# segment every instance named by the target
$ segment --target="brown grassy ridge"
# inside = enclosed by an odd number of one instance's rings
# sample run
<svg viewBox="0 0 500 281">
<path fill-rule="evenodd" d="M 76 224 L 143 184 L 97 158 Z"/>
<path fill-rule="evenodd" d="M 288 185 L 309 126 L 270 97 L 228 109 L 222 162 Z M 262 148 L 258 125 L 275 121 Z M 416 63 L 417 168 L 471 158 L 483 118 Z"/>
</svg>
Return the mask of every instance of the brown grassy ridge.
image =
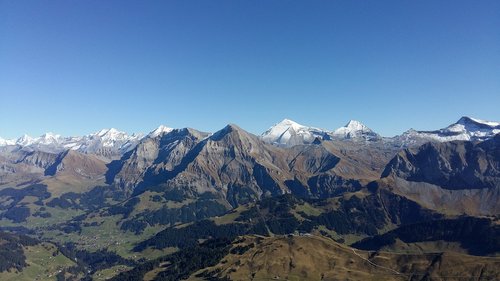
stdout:
<svg viewBox="0 0 500 281">
<path fill-rule="evenodd" d="M 232 280 L 458 280 L 500 280 L 500 258 L 480 257 L 456 253 L 401 254 L 383 252 L 370 252 L 357 250 L 335 242 L 325 237 L 308 235 L 306 236 L 291 235 L 271 237 L 246 236 L 236 241 L 231 252 L 215 266 L 197 271 L 188 280 L 203 280 L 209 276 L 228 277 Z"/>
</svg>

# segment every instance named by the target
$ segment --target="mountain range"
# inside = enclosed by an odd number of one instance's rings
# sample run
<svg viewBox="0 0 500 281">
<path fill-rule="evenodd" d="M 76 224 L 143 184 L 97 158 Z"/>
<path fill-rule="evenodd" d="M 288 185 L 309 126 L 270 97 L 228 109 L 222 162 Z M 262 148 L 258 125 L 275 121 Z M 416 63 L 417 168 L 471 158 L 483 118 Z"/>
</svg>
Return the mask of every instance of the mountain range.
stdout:
<svg viewBox="0 0 500 281">
<path fill-rule="evenodd" d="M 442 129 L 431 131 L 418 131 L 411 129 L 396 137 L 383 137 L 378 134 L 359 121 L 351 120 L 344 126 L 332 131 L 302 125 L 289 119 L 285 119 L 271 127 L 260 135 L 261 139 L 269 143 L 288 146 L 311 143 L 316 139 L 325 140 L 355 140 L 399 142 L 405 145 L 424 140 L 446 141 L 461 140 L 485 140 L 500 132 L 500 123 L 488 121 L 467 117 L 462 117 L 457 122 Z M 120 155 L 132 149 L 144 138 L 155 137 L 174 130 L 166 126 L 161 125 L 148 134 L 136 133 L 131 135 L 113 128 L 109 129 L 103 129 L 98 132 L 83 136 L 63 137 L 57 134 L 47 133 L 35 138 L 27 135 L 22 136 L 16 140 L 0 138 L 0 146 L 10 146 L 15 145 L 52 152 L 59 152 L 69 149 L 89 154 L 99 154 L 111 156 Z"/>
<path fill-rule="evenodd" d="M 30 258 L 30 251 L 40 243 L 18 235 L 27 235 L 54 247 L 74 264 L 60 267 L 59 279 L 111 278 L 118 280 L 239 280 L 275 278 L 278 271 L 281 277 L 316 280 L 334 278 L 336 272 L 356 271 L 359 278 L 372 274 L 392 274 L 394 279 L 426 280 L 453 273 L 453 265 L 443 266 L 444 261 L 469 262 L 468 268 L 471 278 L 483 275 L 494 280 L 500 273 L 495 266 L 500 264 L 500 231 L 498 219 L 500 212 L 500 123 L 465 117 L 445 128 L 433 131 L 408 131 L 397 137 L 383 137 L 355 120 L 336 130 L 330 131 L 302 125 L 285 118 L 258 137 L 232 123 L 212 134 L 189 128 L 175 129 L 162 126 L 147 134 L 130 135 L 111 129 L 80 137 L 63 137 L 49 133 L 37 138 L 23 137 L 15 141 L 2 141 L 0 148 L 0 230 L 7 231 L 4 245 L 15 249 L 20 262 L 6 267 L 21 270 L 27 266 L 21 254 Z M 345 265 L 314 263 L 301 268 L 299 256 L 310 257 L 314 254 L 306 247 L 317 247 L 325 258 Z M 278 270 L 271 261 L 274 252 L 288 262 Z M 482 270 L 470 255 L 490 257 Z M 14 242 L 28 240 L 23 248 Z M 452 253 L 445 258 L 435 253 Z M 350 266 L 350 260 L 357 260 L 359 264 Z M 284 245 L 289 245 L 289 251 L 281 251 Z"/>
<path fill-rule="evenodd" d="M 108 158 L 114 158 L 119 157 L 125 152 L 135 147 L 139 141 L 143 138 L 143 134 L 134 134 L 130 135 L 124 132 L 113 129 L 103 129 L 98 132 L 83 136 L 69 137 L 63 137 L 59 135 L 51 133 L 46 133 L 39 137 L 34 138 L 27 135 L 24 135 L 16 140 L 7 140 L 0 138 L 0 146 L 19 146 L 26 149 L 39 150 L 50 152 L 61 152 L 69 149 L 88 154 L 94 154 Z M 161 126 L 151 134 L 159 134 L 167 129 Z"/>
</svg>

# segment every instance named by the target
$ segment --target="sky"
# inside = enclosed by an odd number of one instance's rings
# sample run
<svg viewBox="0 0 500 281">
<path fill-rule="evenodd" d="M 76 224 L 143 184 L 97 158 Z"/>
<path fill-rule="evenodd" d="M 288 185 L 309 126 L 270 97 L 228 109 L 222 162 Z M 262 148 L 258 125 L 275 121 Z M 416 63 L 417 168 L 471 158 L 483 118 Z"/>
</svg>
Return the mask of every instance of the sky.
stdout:
<svg viewBox="0 0 500 281">
<path fill-rule="evenodd" d="M 411 128 L 426 130 L 442 128 L 465 116 L 500 122 L 500 1 L 453 0 L 445 1 L 359 1 L 355 0 L 309 1 L 280 0 L 176 1 L 56 1 L 0 0 L 0 138 L 16 138 L 25 133 L 35 136 L 50 132 L 66 135 L 81 135 L 112 127 L 128 132 L 149 132 L 161 124 L 176 128 L 189 127 L 212 132 L 232 122 L 257 135 L 286 117 L 306 125 L 334 130 L 355 118 L 385 136 L 393 136 Z"/>
</svg>

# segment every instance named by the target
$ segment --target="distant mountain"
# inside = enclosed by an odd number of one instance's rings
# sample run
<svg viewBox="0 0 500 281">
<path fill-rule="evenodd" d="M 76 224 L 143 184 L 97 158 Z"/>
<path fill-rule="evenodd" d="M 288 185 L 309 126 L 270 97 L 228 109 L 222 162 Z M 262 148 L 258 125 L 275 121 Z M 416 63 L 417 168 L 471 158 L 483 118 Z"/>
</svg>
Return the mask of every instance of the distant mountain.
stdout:
<svg viewBox="0 0 500 281">
<path fill-rule="evenodd" d="M 135 147 L 139 140 L 143 138 L 142 134 L 134 134 L 130 135 L 124 132 L 113 129 L 103 129 L 98 132 L 83 136 L 67 137 L 51 133 L 46 133 L 39 137 L 33 137 L 25 135 L 16 140 L 8 140 L 0 139 L 0 146 L 17 145 L 26 149 L 39 150 L 47 152 L 58 153 L 67 150 L 73 150 L 87 154 L 94 154 L 109 159 L 115 159 L 120 157 L 124 153 Z M 160 130 L 166 130 L 163 126 Z"/>
<path fill-rule="evenodd" d="M 280 122 L 274 125 L 261 135 L 262 140 L 268 143 L 280 145 L 285 146 L 292 146 L 294 145 L 312 143 L 316 138 L 323 139 L 330 139 L 329 133 L 331 132 L 317 128 L 305 126 L 288 119 L 285 119 Z"/>
<path fill-rule="evenodd" d="M 159 127 L 149 133 L 147 136 L 148 137 L 152 138 L 157 137 L 166 133 L 168 133 L 175 129 L 168 127 L 164 125 L 160 125 Z"/>
<path fill-rule="evenodd" d="M 380 140 L 381 136 L 376 133 L 372 130 L 360 122 L 354 120 L 350 120 L 346 125 L 334 131 L 331 135 L 336 138 L 345 139 L 354 139 L 375 140 Z"/>
<path fill-rule="evenodd" d="M 259 136 L 264 142 L 284 147 L 306 144 L 311 144 L 315 142 L 328 140 L 341 141 L 364 141 L 375 142 L 382 141 L 388 144 L 400 147 L 417 146 L 429 141 L 436 141 L 440 142 L 458 140 L 482 141 L 492 137 L 500 132 L 500 123 L 482 120 L 469 117 L 463 117 L 455 123 L 445 128 L 432 131 L 418 131 L 411 129 L 398 136 L 390 138 L 381 136 L 359 121 L 351 120 L 344 126 L 332 131 L 309 126 L 302 125 L 289 119 L 285 119 L 271 127 Z M 153 138 L 163 134 L 171 132 L 173 128 L 162 125 L 146 135 L 140 134 L 130 134 L 114 129 L 104 129 L 98 132 L 83 136 L 64 137 L 58 134 L 46 133 L 39 137 L 32 137 L 28 135 L 24 135 L 16 140 L 0 138 L 0 147 L 16 145 L 30 149 L 56 153 L 69 149 L 88 154 L 94 154 L 112 160 L 118 159 L 125 153 L 131 150 L 145 137 Z"/>
<path fill-rule="evenodd" d="M 494 136 L 495 135 L 500 133 L 500 123 L 496 122 L 486 121 L 469 117 L 461 117 L 456 123 L 452 124 L 445 128 L 432 131 L 418 131 L 411 129 L 400 136 L 398 138 L 405 142 L 437 141 L 441 142 L 458 140 L 477 141 L 485 140 Z"/>
<path fill-rule="evenodd" d="M 15 142 L 17 141 L 13 140 L 4 139 L 0 137 L 0 146 L 14 145 L 17 143 Z"/>
<path fill-rule="evenodd" d="M 353 120 L 349 121 L 346 125 L 334 131 L 330 131 L 313 127 L 305 126 L 288 119 L 284 119 L 284 120 L 274 125 L 261 135 L 261 139 L 268 143 L 283 146 L 290 146 L 304 144 L 309 144 L 315 141 L 328 140 L 368 140 L 372 141 L 382 139 L 379 135 L 363 124 L 361 122 Z"/>
</svg>

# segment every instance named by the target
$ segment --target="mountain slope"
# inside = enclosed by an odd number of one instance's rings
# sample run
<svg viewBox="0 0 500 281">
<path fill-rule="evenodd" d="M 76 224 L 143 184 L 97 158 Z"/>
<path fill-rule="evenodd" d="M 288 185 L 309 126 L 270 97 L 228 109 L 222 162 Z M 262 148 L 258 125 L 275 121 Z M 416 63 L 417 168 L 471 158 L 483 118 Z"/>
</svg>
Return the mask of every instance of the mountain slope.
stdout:
<svg viewBox="0 0 500 281">
<path fill-rule="evenodd" d="M 92 179 L 96 178 L 103 177 L 107 170 L 106 163 L 94 155 L 89 155 L 83 154 L 72 150 L 68 150 L 59 154 L 55 162 L 45 170 L 45 175 L 50 176 L 58 176 L 62 175 Z"/>
<path fill-rule="evenodd" d="M 407 149 L 401 152 L 393 159 L 389 163 L 382 174 L 383 177 L 393 176 L 416 182 L 424 182 L 440 186 L 449 189 L 461 189 L 500 188 L 500 134 L 493 138 L 478 144 L 470 142 L 427 143 L 417 149 Z"/>
<path fill-rule="evenodd" d="M 297 236 L 279 237 L 245 236 L 234 241 L 231 250 L 216 265 L 201 269 L 191 275 L 188 280 L 212 280 L 209 278 L 222 278 L 226 277 L 232 280 L 385 280 L 463 280 L 463 278 L 472 278 L 496 279 L 500 277 L 497 268 L 500 264 L 500 259 L 489 259 L 457 254 L 444 254 L 440 253 L 415 255 L 378 252 L 372 253 L 350 248 L 320 236 Z"/>
<path fill-rule="evenodd" d="M 438 210 L 445 213 L 477 215 L 495 215 L 500 214 L 500 206 L 497 201 L 500 196 L 500 134 L 491 139 L 478 143 L 460 141 L 441 143 L 428 143 L 416 149 L 406 149 L 393 158 L 382 173 L 382 179 L 377 183 L 380 187 L 385 188 L 416 201 L 430 209 Z"/>
<path fill-rule="evenodd" d="M 141 181 L 147 180 L 160 172 L 164 170 L 171 170 L 174 166 L 178 165 L 184 156 L 199 142 L 204 138 L 208 136 L 208 133 L 199 132 L 193 129 L 172 129 L 161 126 L 149 134 L 138 143 L 138 145 L 124 155 L 121 159 L 110 163 L 107 178 L 108 183 L 115 183 L 128 188 L 133 188 L 138 185 Z"/>
<path fill-rule="evenodd" d="M 150 170 L 146 173 L 143 186 L 160 184 L 167 189 L 175 189 L 189 197 L 197 194 L 200 195 L 207 192 L 221 196 L 233 204 L 239 204 L 236 202 L 246 202 L 252 198 L 258 198 L 264 191 L 260 188 L 267 189 L 271 194 L 282 193 L 279 184 L 260 186 L 253 169 L 261 169 L 271 178 L 279 176 L 273 157 L 281 150 L 275 147 L 266 145 L 255 136 L 251 135 L 235 125 L 229 125 L 198 143 L 185 155 L 180 162 L 167 168 L 157 170 Z M 167 153 L 164 157 L 169 157 L 172 153 Z M 283 167 L 285 162 L 277 164 Z"/>
<path fill-rule="evenodd" d="M 155 163 L 148 167 L 137 186 L 133 194 L 139 194 L 146 190 L 150 190 L 181 194 L 183 198 L 195 198 L 207 192 L 225 201 L 233 207 L 268 196 L 274 196 L 290 192 L 310 197 L 326 197 L 341 191 L 336 189 L 344 185 L 359 189 L 360 185 L 357 180 L 361 178 L 375 179 L 377 174 L 354 159 L 342 156 L 340 152 L 326 144 L 299 145 L 289 148 L 282 148 L 265 143 L 259 138 L 234 125 L 229 125 L 211 136 L 198 142 L 191 142 L 189 146 L 182 146 L 182 152 L 167 150 L 156 158 Z M 124 163 L 122 167 L 136 166 L 143 162 L 132 161 L 129 165 Z M 124 175 L 131 175 L 135 172 L 125 172 Z M 350 177 L 356 173 L 358 177 Z M 178 154 L 183 157 L 175 158 Z"/>
</svg>

